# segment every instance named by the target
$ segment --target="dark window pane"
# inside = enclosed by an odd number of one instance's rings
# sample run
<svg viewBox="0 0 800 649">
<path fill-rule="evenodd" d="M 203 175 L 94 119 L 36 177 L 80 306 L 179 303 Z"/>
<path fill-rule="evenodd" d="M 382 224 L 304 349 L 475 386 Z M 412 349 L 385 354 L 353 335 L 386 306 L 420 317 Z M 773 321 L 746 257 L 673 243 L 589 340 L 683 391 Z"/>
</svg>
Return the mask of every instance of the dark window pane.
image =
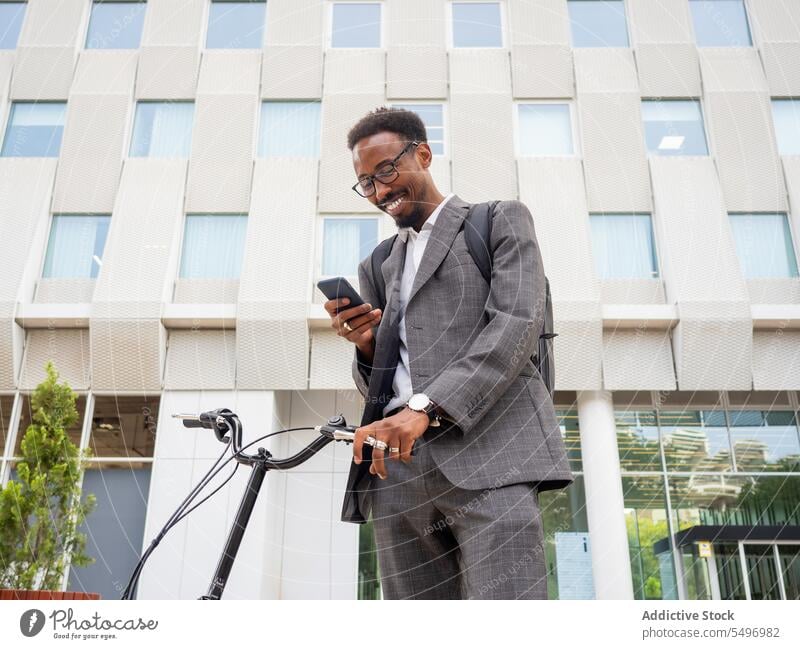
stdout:
<svg viewBox="0 0 800 649">
<path fill-rule="evenodd" d="M 95 457 L 151 458 L 153 454 L 159 408 L 159 397 L 120 397 L 98 396 L 95 401 L 90 440 L 90 447 Z"/>
<path fill-rule="evenodd" d="M 617 433 L 617 442 L 621 468 L 625 471 L 661 471 L 658 430 L 654 412 L 643 412 L 629 411 L 615 413 Z"/>
<path fill-rule="evenodd" d="M 659 413 L 664 454 L 668 471 L 728 471 L 732 470 L 730 445 L 722 411 L 666 411 Z"/>
</svg>

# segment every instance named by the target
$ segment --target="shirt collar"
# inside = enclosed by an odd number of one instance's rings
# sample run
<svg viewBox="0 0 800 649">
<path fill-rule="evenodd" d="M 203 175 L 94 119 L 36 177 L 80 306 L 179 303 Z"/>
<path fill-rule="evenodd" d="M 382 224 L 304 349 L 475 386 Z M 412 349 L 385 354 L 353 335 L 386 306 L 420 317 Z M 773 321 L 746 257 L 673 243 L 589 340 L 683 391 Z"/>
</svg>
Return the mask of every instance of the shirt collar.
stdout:
<svg viewBox="0 0 800 649">
<path fill-rule="evenodd" d="M 449 199 L 455 195 L 453 193 L 449 193 L 437 206 L 424 223 L 420 231 L 432 229 L 442 209 Z M 405 227 L 399 228 L 398 233 L 400 239 L 405 242 L 413 231 L 413 237 L 417 234 L 410 225 L 409 227 Z"/>
</svg>

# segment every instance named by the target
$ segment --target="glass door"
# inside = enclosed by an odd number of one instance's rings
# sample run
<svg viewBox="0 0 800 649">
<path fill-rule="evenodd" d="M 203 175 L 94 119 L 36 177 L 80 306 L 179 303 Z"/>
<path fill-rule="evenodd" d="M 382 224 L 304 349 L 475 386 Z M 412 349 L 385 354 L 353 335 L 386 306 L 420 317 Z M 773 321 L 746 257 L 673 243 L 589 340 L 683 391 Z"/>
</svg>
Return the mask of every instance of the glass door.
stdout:
<svg viewBox="0 0 800 649">
<path fill-rule="evenodd" d="M 783 578 L 786 599 L 791 600 L 796 600 L 800 599 L 800 545 L 777 544 L 777 549 L 780 567 Z"/>
<path fill-rule="evenodd" d="M 781 587 L 779 583 L 780 576 L 776 559 L 774 544 L 761 544 L 741 543 L 741 553 L 746 567 L 749 589 L 749 599 L 758 600 L 774 600 L 781 599 Z"/>
</svg>

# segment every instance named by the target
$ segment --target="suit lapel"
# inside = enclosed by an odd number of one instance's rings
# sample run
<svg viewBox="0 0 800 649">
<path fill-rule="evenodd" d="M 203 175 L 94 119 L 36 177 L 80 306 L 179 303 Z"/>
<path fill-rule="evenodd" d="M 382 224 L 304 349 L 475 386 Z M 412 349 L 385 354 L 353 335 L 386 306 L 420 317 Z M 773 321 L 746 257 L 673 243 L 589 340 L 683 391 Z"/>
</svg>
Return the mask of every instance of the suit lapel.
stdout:
<svg viewBox="0 0 800 649">
<path fill-rule="evenodd" d="M 409 297 L 409 304 L 421 287 L 429 280 L 445 258 L 451 247 L 456 235 L 460 229 L 468 211 L 469 204 L 461 200 L 458 196 L 454 195 L 443 207 L 437 218 L 432 230 L 414 280 Z"/>
</svg>

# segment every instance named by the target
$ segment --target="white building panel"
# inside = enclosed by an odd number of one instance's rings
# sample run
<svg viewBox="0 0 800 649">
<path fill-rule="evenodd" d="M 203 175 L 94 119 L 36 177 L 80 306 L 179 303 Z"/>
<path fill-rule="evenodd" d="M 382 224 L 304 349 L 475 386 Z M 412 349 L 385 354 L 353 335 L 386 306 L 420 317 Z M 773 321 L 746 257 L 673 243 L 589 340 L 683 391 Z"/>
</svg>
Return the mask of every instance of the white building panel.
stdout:
<svg viewBox="0 0 800 649">
<path fill-rule="evenodd" d="M 385 92 L 386 76 L 386 52 L 381 49 L 330 49 L 325 53 L 324 62 L 324 95 L 350 95 L 354 94 L 377 95 L 383 96 Z"/>
<path fill-rule="evenodd" d="M 518 99 L 527 98 L 537 99 L 552 98 L 570 98 L 574 96 L 574 79 L 572 50 L 568 45 L 550 44 L 545 45 L 527 44 L 513 45 L 511 51 L 511 65 L 513 96 Z"/>
<path fill-rule="evenodd" d="M 753 332 L 752 362 L 753 366 L 753 390 L 795 390 L 800 389 L 800 331 L 777 329 L 775 330 L 757 330 Z"/>
<path fill-rule="evenodd" d="M 637 73 L 633 53 L 629 48 L 576 48 L 574 52 L 576 88 L 579 96 L 588 93 L 635 93 L 639 91 Z"/>
<path fill-rule="evenodd" d="M 14 321 L 17 301 L 31 301 L 44 252 L 49 222 L 49 209 L 57 160 L 53 158 L 0 158 L 0 196 L 4 197 L 0 202 L 0 239 L 6 245 L 3 280 L 0 284 L 0 321 L 3 325 L 0 329 L 0 389 L 13 391 L 21 365 L 24 331 Z"/>
<path fill-rule="evenodd" d="M 200 52 L 196 46 L 171 45 L 161 46 L 142 46 L 139 51 L 139 62 L 136 81 L 136 98 L 140 100 L 165 100 L 194 99 L 196 92 L 196 86 L 200 61 Z"/>
<path fill-rule="evenodd" d="M 630 330 L 623 329 L 603 330 L 603 387 L 607 390 L 675 390 L 676 385 L 669 331 L 649 331 L 645 328 Z"/>
<path fill-rule="evenodd" d="M 504 4 L 507 11 L 507 27 L 511 42 L 516 45 L 550 44 L 567 45 L 570 41 L 570 30 L 568 8 L 565 2 L 558 0 L 509 0 Z"/>
<path fill-rule="evenodd" d="M 796 61 L 800 60 L 800 42 L 765 42 L 760 45 L 761 57 L 768 83 L 770 95 L 774 97 L 795 97 L 800 96 L 800 66 L 796 65 Z"/>
<path fill-rule="evenodd" d="M 180 45 L 198 47 L 205 35 L 207 19 L 207 0 L 148 0 L 142 32 L 141 45 L 146 46 Z"/>
<path fill-rule="evenodd" d="M 328 2 L 317 0 L 268 0 L 266 19 L 266 33 L 265 42 L 269 45 L 291 46 L 300 44 L 321 47 L 323 42 L 323 37 L 325 26 L 325 13 L 329 9 Z"/>
<path fill-rule="evenodd" d="M 419 46 L 395 45 L 388 48 L 386 61 L 387 73 L 386 95 L 390 99 L 446 99 L 448 90 L 448 62 L 446 49 L 442 46 Z"/>
<path fill-rule="evenodd" d="M 558 301 L 553 300 L 554 330 L 558 335 L 554 340 L 554 354 L 557 361 L 555 376 L 555 390 L 596 390 L 602 388 L 602 350 L 603 336 L 601 307 L 598 303 L 586 302 Z"/>
<path fill-rule="evenodd" d="M 452 96 L 466 94 L 494 94 L 509 95 L 511 90 L 510 60 L 508 51 L 504 49 L 492 49 L 485 51 L 476 48 L 452 49 L 449 56 L 450 74 L 450 90 Z"/>
<path fill-rule="evenodd" d="M 447 0 L 388 0 L 384 3 L 386 40 L 389 46 L 433 46 L 444 47 L 447 33 Z"/>
<path fill-rule="evenodd" d="M 748 0 L 747 4 L 752 28 L 756 35 L 759 43 L 770 41 L 783 42 L 800 42 L 800 32 L 797 27 L 800 23 L 800 4 L 793 2 L 776 2 L 772 0 Z"/>
<path fill-rule="evenodd" d="M 24 19 L 18 42 L 19 46 L 76 46 L 84 34 L 89 8 L 84 0 L 28 0 Z"/>
<path fill-rule="evenodd" d="M 352 387 L 353 383 L 351 372 L 351 364 L 353 359 L 354 345 L 343 339 L 330 329 L 321 329 L 312 333 L 309 389 L 347 389 Z"/>
<path fill-rule="evenodd" d="M 726 207 L 729 212 L 768 211 L 786 211 L 786 193 L 781 164 L 772 132 L 772 116 L 769 97 L 766 92 L 713 92 L 707 94 L 705 104 L 708 131 L 715 156 Z"/>
<path fill-rule="evenodd" d="M 322 95 L 323 67 L 323 49 L 317 45 L 268 45 L 264 47 L 261 83 L 261 95 L 263 99 L 319 99 Z"/>
<path fill-rule="evenodd" d="M 450 117 L 452 152 L 451 152 L 453 191 L 468 202 L 478 202 L 488 200 L 506 200 L 516 198 L 518 193 L 514 159 L 513 133 L 509 126 L 514 108 L 510 94 L 500 93 L 472 94 L 467 92 L 451 95 L 450 108 Z M 498 118 L 503 115 L 507 116 L 506 120 Z"/>
<path fill-rule="evenodd" d="M 9 97 L 13 100 L 66 100 L 69 94 L 77 58 L 77 51 L 74 46 L 63 46 L 33 47 L 19 46 L 16 51 L 16 59 Z"/>
<path fill-rule="evenodd" d="M 20 390 L 33 390 L 47 378 L 45 367 L 48 361 L 52 361 L 55 368 L 59 375 L 59 382 L 66 381 L 73 390 L 86 390 L 90 388 L 89 361 L 89 331 L 85 329 L 44 330 L 30 330 L 27 334 L 27 342 L 19 384 Z"/>
<path fill-rule="evenodd" d="M 635 52 L 641 95 L 648 98 L 673 97 L 677 98 L 698 97 L 702 92 L 699 63 L 696 45 L 691 43 L 645 43 L 637 44 Z"/>
<path fill-rule="evenodd" d="M 763 68 L 756 50 L 752 48 L 741 48 L 728 47 L 724 48 L 698 48 L 700 66 L 703 80 L 703 86 L 706 93 L 743 91 L 766 92 L 768 87 Z"/>
<path fill-rule="evenodd" d="M 164 380 L 164 390 L 234 390 L 236 357 L 236 330 L 173 330 L 169 333 Z"/>
<path fill-rule="evenodd" d="M 629 25 L 629 31 L 633 44 L 637 47 L 642 44 L 689 43 L 694 43 L 691 19 L 688 3 L 683 0 L 660 0 L 656 2 L 649 0 L 625 0 Z"/>
</svg>

